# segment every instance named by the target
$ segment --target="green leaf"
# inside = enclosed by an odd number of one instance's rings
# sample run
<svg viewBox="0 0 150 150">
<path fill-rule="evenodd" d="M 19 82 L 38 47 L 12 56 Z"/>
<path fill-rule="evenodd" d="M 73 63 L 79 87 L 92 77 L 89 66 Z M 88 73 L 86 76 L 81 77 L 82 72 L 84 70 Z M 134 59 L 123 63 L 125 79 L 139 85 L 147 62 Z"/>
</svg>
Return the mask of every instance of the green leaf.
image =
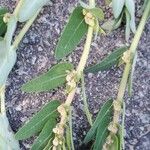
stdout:
<svg viewBox="0 0 150 150">
<path fill-rule="evenodd" d="M 49 121 L 48 119 L 48 121 L 43 128 L 36 141 L 34 142 L 32 147 L 31 150 L 43 150 L 46 145 L 47 145 L 49 141 L 52 137 L 53 133 L 53 129 L 56 125 L 56 119 L 52 118 L 51 117 Z"/>
<path fill-rule="evenodd" d="M 52 118 L 57 118 L 58 114 L 56 110 L 57 108 L 60 104 L 60 102 L 56 100 L 50 102 L 45 106 L 36 114 L 35 113 L 35 117 L 34 115 L 33 118 L 18 131 L 15 136 L 16 138 L 16 139 L 20 140 L 28 138 L 32 136 L 32 135 L 37 133 L 40 132 L 47 121 Z"/>
<path fill-rule="evenodd" d="M 115 18 L 115 23 L 113 25 L 113 29 L 118 29 L 116 28 L 120 27 L 121 24 L 123 19 L 123 13 L 124 15 L 123 11 L 120 16 L 116 19 Z"/>
<path fill-rule="evenodd" d="M 66 140 L 65 138 L 66 144 L 68 149 L 71 150 L 71 138 L 70 127 L 68 125 L 66 128 Z"/>
<path fill-rule="evenodd" d="M 108 69 L 112 67 L 112 66 L 117 64 L 119 60 L 119 59 L 127 49 L 127 47 L 123 47 L 115 49 L 112 53 L 105 58 L 99 63 L 95 65 L 93 65 L 93 66 L 86 69 L 85 68 L 85 72 L 90 72 L 95 73 L 99 71 L 103 71 Z"/>
<path fill-rule="evenodd" d="M 17 140 L 16 140 L 12 131 L 10 128 L 8 120 L 6 116 L 7 115 L 4 115 L 0 114 L 0 150 L 11 150 L 9 149 L 14 150 L 19 150 L 20 148 L 19 149 L 19 144 Z"/>
<path fill-rule="evenodd" d="M 16 52 L 10 47 L 11 48 L 7 50 L 6 43 L 5 41 L 0 41 L 0 86 L 4 85 L 6 82 L 8 76 L 14 65 L 16 61 Z"/>
<path fill-rule="evenodd" d="M 24 1 L 20 0 L 20 2 L 19 2 L 21 6 L 20 7 L 17 15 L 19 23 L 20 22 L 24 22 L 28 20 L 33 16 L 35 15 L 37 11 L 43 7 L 48 1 L 49 3 L 49 0 L 22 0 Z"/>
<path fill-rule="evenodd" d="M 52 139 L 54 138 L 51 138 L 48 142 L 44 149 L 42 150 L 51 150 L 52 146 Z"/>
<path fill-rule="evenodd" d="M 11 17 L 8 23 L 7 27 L 7 31 L 5 35 L 4 40 L 0 41 L 0 86 L 2 86 L 6 81 L 8 76 L 14 65 L 16 61 L 16 51 L 11 45 L 12 40 L 14 32 L 16 28 L 16 19 L 13 17 Z"/>
<path fill-rule="evenodd" d="M 89 108 L 86 95 L 85 86 L 84 74 L 82 74 L 81 77 L 81 84 L 82 96 L 84 107 L 84 112 L 90 125 L 92 126 L 93 122 L 92 124 L 93 120 L 92 122 L 92 116 L 89 110 Z"/>
<path fill-rule="evenodd" d="M 136 29 L 135 20 L 135 4 L 134 0 L 125 0 L 125 5 L 127 9 L 128 10 L 131 17 L 130 23 L 130 27 L 133 33 L 135 33 Z"/>
<path fill-rule="evenodd" d="M 121 13 L 123 9 L 124 3 L 125 5 L 125 0 L 112 0 L 112 6 L 114 17 L 117 19 Z"/>
<path fill-rule="evenodd" d="M 84 140 L 85 145 L 86 144 L 90 141 L 93 140 L 96 134 L 98 126 L 102 125 L 103 123 L 103 119 L 108 118 L 106 119 L 111 118 L 113 109 L 112 102 L 113 104 L 113 100 L 109 99 L 111 100 L 109 100 L 104 104 L 99 112 L 95 121 L 93 125 L 89 131 L 88 132 Z"/>
<path fill-rule="evenodd" d="M 103 29 L 109 31 L 109 32 L 113 30 L 113 26 L 115 22 L 114 20 L 109 20 L 105 22 L 104 22 L 101 26 Z"/>
<path fill-rule="evenodd" d="M 26 92 L 38 92 L 47 91 L 53 89 L 62 85 L 66 82 L 66 78 L 67 72 L 65 71 L 70 70 L 74 69 L 73 68 L 73 65 L 69 63 L 61 63 L 59 64 L 58 64 L 53 67 L 46 73 L 34 79 L 33 79 L 24 85 L 23 84 L 22 90 Z"/>
<path fill-rule="evenodd" d="M 118 150 L 119 148 L 119 144 L 118 137 L 116 135 L 112 135 L 112 138 L 113 142 L 110 147 L 109 150 Z"/>
<path fill-rule="evenodd" d="M 92 7 L 80 0 L 79 1 L 79 3 L 83 8 L 88 9 L 92 9 L 94 7 Z"/>
<path fill-rule="evenodd" d="M 8 12 L 6 8 L 2 7 L 0 7 L 0 36 L 3 36 L 5 33 L 7 29 L 7 25 L 3 20 L 4 15 Z"/>
<path fill-rule="evenodd" d="M 104 19 L 104 13 L 102 9 L 100 8 L 95 8 L 87 10 L 90 11 L 98 20 L 103 21 Z"/>
<path fill-rule="evenodd" d="M 130 15 L 127 9 L 125 9 L 126 21 L 126 26 L 125 35 L 126 41 L 128 41 L 130 36 Z"/>
<path fill-rule="evenodd" d="M 3 41 L 5 39 L 2 37 L 0 37 L 0 41 Z"/>
<path fill-rule="evenodd" d="M 7 31 L 4 38 L 6 40 L 6 44 L 8 48 L 9 51 L 10 48 L 8 47 L 10 47 L 12 43 L 12 39 L 14 35 L 15 29 L 16 31 L 17 23 L 17 18 L 16 20 L 15 16 L 12 16 L 9 20 L 9 22 L 7 24 Z"/>
<path fill-rule="evenodd" d="M 124 138 L 122 128 L 120 125 L 119 128 L 117 135 L 118 139 L 118 150 L 120 150 L 124 149 Z M 123 130 L 124 130 L 124 129 L 123 128 Z"/>
<path fill-rule="evenodd" d="M 108 135 L 109 135 L 108 126 L 111 120 L 110 117 L 106 116 L 105 115 L 105 119 L 104 117 L 98 127 L 95 141 L 93 150 L 101 150 L 103 146 Z"/>
<path fill-rule="evenodd" d="M 133 60 L 132 63 L 131 71 L 128 79 L 128 87 L 129 95 L 131 96 L 132 95 L 132 91 L 133 77 L 134 73 L 137 59 L 137 52 L 136 52 Z"/>
<path fill-rule="evenodd" d="M 81 7 L 77 7 L 73 12 L 66 27 L 65 28 L 61 36 L 57 46 L 56 48 L 55 55 L 57 59 L 61 59 L 66 56 L 73 51 L 80 41 L 81 39 L 85 34 L 87 32 L 88 26 L 85 22 L 84 19 L 84 15 L 82 13 L 83 8 Z"/>
</svg>

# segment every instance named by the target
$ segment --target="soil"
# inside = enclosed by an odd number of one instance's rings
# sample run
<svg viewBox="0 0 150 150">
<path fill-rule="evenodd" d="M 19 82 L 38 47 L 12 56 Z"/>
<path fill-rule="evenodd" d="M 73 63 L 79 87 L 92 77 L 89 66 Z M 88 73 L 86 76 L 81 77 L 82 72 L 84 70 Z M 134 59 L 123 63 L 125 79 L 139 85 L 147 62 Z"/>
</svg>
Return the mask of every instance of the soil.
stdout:
<svg viewBox="0 0 150 150">
<path fill-rule="evenodd" d="M 49 68 L 57 63 L 56 59 L 54 57 L 54 53 L 57 42 L 63 28 L 67 21 L 69 15 L 75 6 L 77 6 L 77 0 L 70 0 L 66 1 L 58 0 L 51 0 L 43 9 L 34 23 L 23 39 L 17 51 L 17 61 L 11 73 L 7 82 L 6 100 L 7 114 L 11 126 L 14 132 L 15 132 L 39 110 L 47 101 L 54 99 L 59 99 L 63 101 L 64 96 L 63 87 L 49 92 L 43 92 L 39 94 L 29 94 L 21 91 L 21 86 L 29 80 L 47 71 Z M 126 104 L 126 118 L 125 123 L 126 127 L 125 144 L 125 150 L 149 150 L 150 144 L 149 140 L 150 136 L 150 92 L 149 86 L 150 82 L 150 28 L 150 19 L 147 23 L 138 47 L 138 56 L 134 74 L 132 95 L 130 98 L 126 92 L 126 94 L 124 99 Z M 123 67 L 118 68 L 113 68 L 108 71 L 100 72 L 96 74 L 89 73 L 85 75 L 86 85 L 86 91 L 91 112 L 95 117 L 104 102 L 111 97 L 115 100 L 120 80 L 122 75 Z M 102 60 L 109 53 L 115 49 L 113 48 L 119 47 L 125 44 L 124 30 L 125 26 L 123 26 L 106 36 L 98 36 L 97 39 L 93 41 L 87 65 L 88 66 Z M 74 142 L 76 146 L 76 149 L 87 149 L 80 146 L 84 137 L 90 126 L 89 125 L 83 111 L 83 104 L 81 96 L 80 98 L 81 89 L 79 85 L 73 104 L 74 108 L 73 115 L 73 132 Z M 73 54 L 67 57 L 68 60 L 76 65 L 79 61 L 83 48 L 84 39 L 77 47 Z M 0 5 L 5 6 L 12 12 L 16 4 L 16 0 L 0 0 Z M 97 5 L 102 6 L 103 10 L 107 11 L 106 18 L 112 17 L 111 11 L 109 7 L 104 5 L 104 1 L 97 0 Z M 22 150 L 29 150 L 34 138 L 20 142 Z M 136 22 L 138 23 L 141 16 L 140 11 L 142 0 L 136 0 Z M 17 34 L 24 25 L 19 23 L 16 33 Z M 133 35 L 131 37 L 132 40 Z"/>
</svg>

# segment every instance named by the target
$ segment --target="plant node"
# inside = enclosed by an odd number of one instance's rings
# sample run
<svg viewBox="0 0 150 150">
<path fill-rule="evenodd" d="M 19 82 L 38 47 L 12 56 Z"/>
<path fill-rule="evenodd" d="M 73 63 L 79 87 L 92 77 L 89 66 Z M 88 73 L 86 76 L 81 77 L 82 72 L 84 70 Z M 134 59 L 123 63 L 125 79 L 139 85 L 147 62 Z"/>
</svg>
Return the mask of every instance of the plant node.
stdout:
<svg viewBox="0 0 150 150">
<path fill-rule="evenodd" d="M 12 14 L 8 13 L 6 13 L 3 18 L 3 21 L 6 23 L 8 23 L 10 19 L 12 16 Z"/>
<path fill-rule="evenodd" d="M 86 17 L 84 17 L 86 24 L 87 24 L 92 27 L 96 26 L 95 25 L 95 18 L 92 13 L 84 9 L 83 10 L 83 15 Z"/>
<path fill-rule="evenodd" d="M 77 71 L 73 70 L 74 71 L 67 71 L 68 75 L 66 77 L 67 84 L 66 85 L 66 92 L 69 93 L 74 89 L 76 88 L 78 80 L 77 75 Z"/>
<path fill-rule="evenodd" d="M 122 58 L 122 60 L 126 63 L 130 63 L 131 61 L 131 57 L 132 59 L 131 55 L 132 57 L 131 52 L 132 51 L 128 50 L 124 52 Z"/>
<path fill-rule="evenodd" d="M 61 119 L 60 121 L 53 130 L 54 134 L 55 132 L 55 137 L 53 141 L 53 150 L 57 149 L 57 147 L 61 146 L 63 144 L 64 134 L 64 130 L 68 117 L 68 109 L 66 108 L 69 108 L 64 105 L 66 104 L 61 104 L 63 105 L 60 105 L 57 109 L 60 114 Z"/>
</svg>

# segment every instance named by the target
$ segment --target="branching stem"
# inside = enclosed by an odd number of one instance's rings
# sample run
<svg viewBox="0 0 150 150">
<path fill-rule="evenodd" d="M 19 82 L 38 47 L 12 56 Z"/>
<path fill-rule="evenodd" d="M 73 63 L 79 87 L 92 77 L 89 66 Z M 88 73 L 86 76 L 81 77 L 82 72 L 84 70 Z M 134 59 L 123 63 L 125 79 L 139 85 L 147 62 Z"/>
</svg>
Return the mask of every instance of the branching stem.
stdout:
<svg viewBox="0 0 150 150">
<path fill-rule="evenodd" d="M 121 114 L 121 108 L 120 110 L 122 103 L 123 105 L 123 99 L 125 92 L 129 76 L 131 68 L 132 68 L 132 63 L 136 53 L 136 50 L 138 46 L 139 41 L 145 26 L 147 19 L 149 15 L 150 9 L 150 2 L 149 0 L 145 9 L 142 17 L 137 30 L 130 47 L 129 50 L 130 57 L 130 61 L 126 63 L 123 74 L 120 85 L 118 92 L 117 98 L 114 102 L 114 110 L 113 121 L 111 125 L 110 124 L 111 129 L 110 127 L 109 129 L 111 133 L 110 132 L 110 136 L 112 132 L 114 134 L 116 134 L 118 130 L 117 127 L 119 123 L 119 118 Z M 123 115 L 125 115 L 125 113 L 126 112 L 122 112 L 124 113 Z M 123 116 L 123 120 L 124 120 L 124 118 L 125 116 Z M 123 111 L 125 111 L 124 109 Z M 118 105 L 115 105 L 116 104 Z M 107 141 L 106 142 L 107 144 Z"/>
<path fill-rule="evenodd" d="M 84 48 L 79 64 L 77 68 L 77 74 L 78 78 L 81 78 L 81 76 L 85 67 L 88 57 L 89 53 L 92 40 L 93 34 L 93 27 L 89 26 L 88 29 L 87 37 L 86 40 Z M 75 88 L 74 90 L 72 90 L 69 94 L 65 103 L 67 106 L 70 106 L 74 97 L 76 90 Z"/>
<path fill-rule="evenodd" d="M 16 49 L 18 46 L 20 42 L 26 33 L 29 29 L 30 27 L 33 23 L 39 13 L 40 10 L 38 10 L 34 16 L 29 20 L 27 22 L 24 26 L 22 30 L 21 30 L 19 34 L 16 38 L 13 44 L 13 48 Z"/>
<path fill-rule="evenodd" d="M 67 122 L 67 117 L 65 120 L 66 114 L 66 112 L 64 112 L 65 109 L 67 112 L 67 108 L 69 109 L 70 107 L 76 92 L 76 88 L 74 88 L 68 95 L 66 100 L 64 104 L 62 104 L 59 108 L 58 106 L 58 110 L 61 116 L 61 120 L 60 121 L 56 126 L 56 128 L 54 128 L 54 130 L 55 135 L 56 135 L 53 141 L 53 150 L 58 149 L 56 148 L 60 145 L 58 143 L 62 141 L 58 141 L 62 139 L 63 139 L 65 128 L 65 126 Z M 92 42 L 93 34 L 94 30 L 93 27 L 89 26 L 88 29 L 86 40 L 84 47 L 84 49 L 79 63 L 76 70 L 78 79 L 81 79 L 82 74 L 86 64 L 90 50 L 90 47 Z M 90 7 L 95 7 L 95 0 L 89 0 L 89 3 Z M 60 131 L 61 129 L 61 134 L 59 134 L 55 133 L 55 131 Z M 61 111 L 62 110 L 63 108 L 63 111 Z M 61 138 L 59 137 L 62 136 Z"/>
<path fill-rule="evenodd" d="M 138 44 L 143 31 L 148 17 L 150 10 L 150 1 L 149 1 L 146 7 L 140 22 L 136 33 L 134 37 L 131 45 L 129 50 L 131 53 L 131 57 L 134 57 L 130 59 L 132 60 L 134 58 Z M 122 77 L 118 93 L 117 98 L 117 100 L 122 101 L 123 99 L 124 94 L 125 92 L 128 79 L 130 71 L 132 65 L 130 62 L 126 64 L 123 74 L 123 77 Z"/>
<path fill-rule="evenodd" d="M 114 109 L 113 120 L 110 124 L 108 128 L 108 129 L 110 132 L 109 136 L 108 136 L 104 145 L 103 146 L 103 150 L 108 150 L 111 145 L 113 142 L 112 135 L 117 134 L 119 126 L 119 119 L 122 112 L 123 114 L 122 125 L 122 134 L 125 134 L 124 133 L 124 128 L 125 112 L 125 108 L 123 99 L 125 92 L 129 76 L 131 68 L 132 68 L 133 63 L 132 59 L 133 60 L 136 54 L 136 50 L 141 36 L 145 26 L 148 16 L 150 12 L 150 2 L 149 0 L 145 9 L 142 17 L 137 30 L 130 47 L 126 54 L 129 54 L 129 61 L 127 60 L 125 60 L 126 64 L 124 70 L 120 85 L 118 92 L 118 94 L 116 100 L 114 102 Z M 124 146 L 124 141 L 122 144 L 122 149 Z M 122 111 L 122 104 L 123 106 L 123 113 Z M 123 141 L 123 135 L 121 140 Z"/>
</svg>

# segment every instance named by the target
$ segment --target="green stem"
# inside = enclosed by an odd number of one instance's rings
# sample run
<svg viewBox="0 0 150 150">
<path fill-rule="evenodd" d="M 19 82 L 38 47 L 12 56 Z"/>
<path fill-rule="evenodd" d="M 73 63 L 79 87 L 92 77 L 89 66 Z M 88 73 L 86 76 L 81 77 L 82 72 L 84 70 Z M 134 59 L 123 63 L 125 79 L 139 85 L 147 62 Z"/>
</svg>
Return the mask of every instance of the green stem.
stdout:
<svg viewBox="0 0 150 150">
<path fill-rule="evenodd" d="M 77 75 L 79 79 L 80 79 L 86 64 L 90 50 L 91 42 L 92 42 L 93 32 L 94 31 L 93 27 L 89 26 L 88 29 L 87 37 L 86 40 L 83 52 L 79 63 L 77 69 Z M 72 90 L 69 94 L 65 103 L 67 106 L 70 106 L 75 94 L 76 90 L 75 88 L 74 90 Z"/>
<path fill-rule="evenodd" d="M 89 4 L 91 8 L 94 8 L 95 6 L 95 0 L 89 0 Z"/>
<path fill-rule="evenodd" d="M 19 0 L 19 4 L 18 2 L 17 6 L 14 11 L 13 15 L 16 17 L 18 17 L 18 14 L 23 2 L 23 0 Z"/>
<path fill-rule="evenodd" d="M 6 113 L 5 104 L 5 87 L 3 85 L 0 89 L 0 113 L 3 115 L 7 114 Z"/>
<path fill-rule="evenodd" d="M 13 48 L 16 49 L 24 36 L 29 29 L 30 27 L 33 23 L 39 13 L 40 10 L 38 10 L 36 14 L 29 20 L 27 22 L 24 26 L 22 30 L 21 30 L 19 34 L 16 38 L 13 44 Z"/>
<path fill-rule="evenodd" d="M 120 85 L 118 92 L 117 99 L 115 100 L 114 107 L 114 111 L 112 124 L 109 129 L 110 131 L 110 133 L 107 139 L 106 138 L 106 143 L 103 145 L 106 146 L 108 141 L 109 141 L 109 137 L 111 137 L 112 133 L 115 134 L 117 133 L 118 129 L 117 129 L 118 127 L 119 119 L 121 112 L 121 105 L 123 102 L 124 104 L 123 99 L 125 92 L 129 76 L 133 61 L 132 60 L 134 59 L 140 38 L 144 29 L 147 19 L 149 15 L 150 9 L 150 2 L 149 0 L 145 9 L 142 17 L 137 30 L 130 47 L 129 50 L 130 57 L 130 61 L 126 63 L 123 74 Z M 125 112 L 125 108 L 123 105 L 123 114 L 122 127 L 124 126 Z M 116 104 L 118 105 L 115 105 Z"/>
<path fill-rule="evenodd" d="M 71 145 L 71 149 L 74 150 L 75 150 L 74 146 L 73 137 L 72 124 L 72 107 L 70 107 L 69 114 L 69 127 L 70 133 Z"/>
<path fill-rule="evenodd" d="M 84 106 L 84 110 L 87 117 L 88 121 L 91 126 L 93 125 L 92 120 L 92 116 L 88 108 L 88 105 L 85 91 L 85 86 L 84 75 L 82 74 L 81 78 L 82 90 L 83 100 Z"/>
<path fill-rule="evenodd" d="M 125 132 L 125 111 L 126 109 L 125 102 L 123 102 L 123 107 L 122 120 L 122 131 L 121 129 L 122 134 L 121 138 L 122 148 L 124 150 L 125 148 L 124 138 Z"/>
<path fill-rule="evenodd" d="M 77 71 L 77 75 L 78 79 L 81 79 L 81 76 L 85 67 L 88 57 L 90 51 L 90 47 L 92 42 L 93 34 L 94 30 L 93 27 L 89 26 L 88 29 L 86 40 L 84 47 L 84 49 L 79 63 L 76 70 Z M 65 103 L 58 107 L 58 109 L 62 107 L 64 107 L 64 109 L 72 107 L 71 106 L 71 104 L 74 98 L 76 92 L 76 88 L 74 88 L 68 95 L 66 100 Z M 65 113 L 64 111 L 63 113 L 59 111 L 61 117 L 60 121 L 56 126 L 56 127 L 58 130 L 62 130 L 65 131 L 65 125 L 67 122 L 67 120 L 63 118 L 65 117 L 66 119 L 66 117 L 67 109 Z M 90 8 L 92 5 L 92 7 L 94 6 L 95 8 L 95 0 L 90 0 L 89 2 L 90 4 Z M 58 148 L 59 145 L 55 146 L 54 144 L 53 147 L 54 149 Z M 54 140 L 53 141 L 54 143 L 56 139 L 57 140 L 59 139 L 55 136 Z M 59 136 L 63 139 L 62 135 Z M 59 127 L 63 127 L 63 129 L 61 128 Z"/>
<path fill-rule="evenodd" d="M 148 2 L 142 17 L 137 30 L 131 45 L 129 50 L 133 56 L 134 58 L 138 44 L 143 31 L 148 17 L 149 16 L 150 8 L 150 1 Z M 117 98 L 117 100 L 122 100 L 124 95 L 128 79 L 129 73 L 130 73 L 130 69 L 132 65 L 133 64 L 127 63 L 125 67 L 123 75 L 120 86 Z"/>
</svg>

